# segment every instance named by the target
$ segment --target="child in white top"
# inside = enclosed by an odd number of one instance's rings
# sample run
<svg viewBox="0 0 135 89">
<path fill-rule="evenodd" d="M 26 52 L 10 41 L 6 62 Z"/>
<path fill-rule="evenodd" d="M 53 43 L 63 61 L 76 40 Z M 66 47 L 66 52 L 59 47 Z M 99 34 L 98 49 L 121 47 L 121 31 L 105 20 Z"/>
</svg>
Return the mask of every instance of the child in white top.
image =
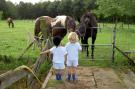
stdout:
<svg viewBox="0 0 135 89">
<path fill-rule="evenodd" d="M 65 67 L 65 59 L 67 52 L 65 48 L 66 47 L 60 46 L 61 38 L 62 37 L 57 36 L 53 38 L 53 42 L 55 46 L 54 46 L 50 49 L 40 53 L 40 54 L 49 53 L 49 52 L 53 54 L 53 61 L 52 59 L 53 65 L 54 70 L 55 68 L 56 80 L 61 80 L 61 78 L 62 72 Z"/>
<path fill-rule="evenodd" d="M 79 42 L 78 41 L 78 36 L 75 32 L 71 32 L 70 34 L 69 32 L 68 38 L 69 42 L 67 43 L 65 47 L 66 47 L 67 53 L 67 61 L 66 62 L 68 71 L 68 75 L 67 80 L 70 81 L 71 79 L 71 75 L 74 82 L 76 79 L 76 71 L 78 64 L 78 54 L 80 50 L 81 52 L 82 48 L 83 47 L 81 47 Z"/>
</svg>

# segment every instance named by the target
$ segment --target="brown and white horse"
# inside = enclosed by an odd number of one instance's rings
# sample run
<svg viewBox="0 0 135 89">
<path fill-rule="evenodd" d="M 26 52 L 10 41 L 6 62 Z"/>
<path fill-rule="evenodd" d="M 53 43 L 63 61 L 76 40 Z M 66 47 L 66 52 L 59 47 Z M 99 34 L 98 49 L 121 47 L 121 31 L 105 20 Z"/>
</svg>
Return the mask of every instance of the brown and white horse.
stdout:
<svg viewBox="0 0 135 89">
<path fill-rule="evenodd" d="M 48 39 L 52 39 L 50 38 L 56 36 L 61 36 L 63 38 L 67 33 L 68 32 L 75 31 L 76 27 L 75 20 L 69 16 L 57 16 L 56 18 L 52 18 L 48 16 L 40 16 L 42 17 L 38 17 L 35 22 L 34 35 L 35 39 L 40 43 L 41 41 L 39 40 L 40 32 L 42 35 L 42 37 L 45 42 L 47 38 Z"/>
<path fill-rule="evenodd" d="M 10 29 L 10 26 L 11 24 L 13 29 L 14 27 L 14 25 L 13 20 L 11 17 L 7 18 L 7 22 Z"/>
<path fill-rule="evenodd" d="M 42 17 L 38 17 L 35 22 L 34 33 L 35 38 L 38 40 L 40 35 L 40 31 L 41 32 L 44 39 L 47 39 L 50 35 L 52 27 L 51 28 L 51 23 L 54 19 L 48 16 L 40 16 Z"/>
<path fill-rule="evenodd" d="M 66 28 L 67 30 L 67 32 L 74 32 L 76 28 L 76 24 L 74 19 L 72 17 L 64 15 L 59 15 L 61 16 L 56 16 L 55 20 L 57 21 L 52 22 L 51 25 L 52 27 L 56 25 L 56 23 L 61 22 L 61 26 Z"/>
<path fill-rule="evenodd" d="M 56 18 L 52 18 L 48 16 L 42 16 L 37 18 L 35 22 L 34 35 L 37 40 L 39 36 L 40 31 L 43 35 L 43 38 L 46 39 L 50 36 L 52 36 L 56 34 L 54 34 L 52 35 L 52 28 L 56 27 L 58 27 L 54 29 L 64 29 L 64 27 L 67 32 L 75 31 L 76 27 L 76 24 L 74 19 L 69 16 L 61 15 L 63 16 L 57 16 Z"/>
</svg>

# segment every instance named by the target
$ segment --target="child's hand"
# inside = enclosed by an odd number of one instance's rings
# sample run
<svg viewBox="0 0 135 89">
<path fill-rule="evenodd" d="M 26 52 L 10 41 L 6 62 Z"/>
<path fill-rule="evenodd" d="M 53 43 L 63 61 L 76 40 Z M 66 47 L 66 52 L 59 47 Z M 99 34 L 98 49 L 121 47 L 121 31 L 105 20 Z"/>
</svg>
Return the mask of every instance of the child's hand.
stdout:
<svg viewBox="0 0 135 89">
<path fill-rule="evenodd" d="M 40 55 L 45 54 L 50 52 L 50 50 L 48 50 L 41 52 Z"/>
</svg>

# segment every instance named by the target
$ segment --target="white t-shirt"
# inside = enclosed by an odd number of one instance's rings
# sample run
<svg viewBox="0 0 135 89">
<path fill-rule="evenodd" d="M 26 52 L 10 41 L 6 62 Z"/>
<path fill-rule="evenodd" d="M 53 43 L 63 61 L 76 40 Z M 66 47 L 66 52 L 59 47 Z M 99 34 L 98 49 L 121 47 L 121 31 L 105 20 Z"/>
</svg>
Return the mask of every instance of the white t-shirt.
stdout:
<svg viewBox="0 0 135 89">
<path fill-rule="evenodd" d="M 67 53 L 66 49 L 64 48 L 66 47 L 59 46 L 57 47 L 55 46 L 51 48 L 50 51 L 53 55 L 53 60 L 51 60 L 55 63 L 64 63 L 65 59 L 65 57 L 64 57 Z"/>
<path fill-rule="evenodd" d="M 82 48 L 80 44 L 79 43 L 79 42 L 74 43 L 68 42 L 65 47 L 66 47 L 67 53 L 67 60 L 78 60 L 78 54 L 79 50 L 82 50 Z"/>
</svg>

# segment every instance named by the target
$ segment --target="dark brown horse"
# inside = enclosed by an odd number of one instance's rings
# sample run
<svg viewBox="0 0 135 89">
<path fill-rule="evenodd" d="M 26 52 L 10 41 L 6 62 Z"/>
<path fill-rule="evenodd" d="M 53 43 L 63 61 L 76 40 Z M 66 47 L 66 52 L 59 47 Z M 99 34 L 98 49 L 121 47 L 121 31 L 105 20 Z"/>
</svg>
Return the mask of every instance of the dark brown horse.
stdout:
<svg viewBox="0 0 135 89">
<path fill-rule="evenodd" d="M 7 20 L 7 22 L 10 29 L 10 27 L 11 25 L 13 29 L 14 27 L 13 19 L 9 17 Z"/>
<path fill-rule="evenodd" d="M 81 37 L 81 42 L 82 44 L 86 44 L 85 47 L 87 50 L 87 58 L 89 54 L 88 47 L 88 38 L 91 37 L 92 38 L 92 42 L 91 49 L 92 50 L 91 54 L 92 60 L 94 57 L 94 44 L 96 39 L 97 33 L 97 22 L 96 17 L 90 12 L 85 13 L 83 16 L 82 16 L 80 21 L 81 21 L 79 26 L 77 30 L 76 29 L 76 33 L 80 36 L 78 37 Z"/>
</svg>

